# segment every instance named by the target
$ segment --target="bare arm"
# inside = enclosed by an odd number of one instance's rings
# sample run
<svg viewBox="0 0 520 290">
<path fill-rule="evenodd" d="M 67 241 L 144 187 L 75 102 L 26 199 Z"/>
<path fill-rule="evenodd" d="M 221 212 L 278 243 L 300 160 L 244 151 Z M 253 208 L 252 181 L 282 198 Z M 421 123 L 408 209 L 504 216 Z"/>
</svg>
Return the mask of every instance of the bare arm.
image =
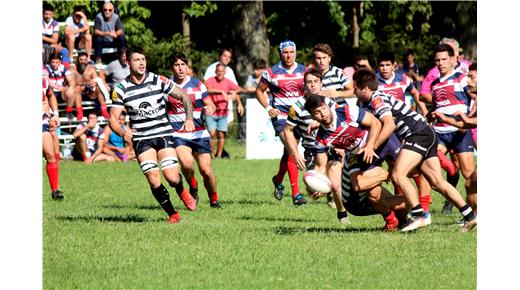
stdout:
<svg viewBox="0 0 520 290">
<path fill-rule="evenodd" d="M 181 89 L 177 87 L 175 87 L 170 91 L 169 95 L 173 97 L 178 100 L 181 100 L 183 104 L 185 111 L 186 116 L 186 120 L 184 124 L 184 130 L 190 132 L 194 130 L 195 128 L 193 120 L 193 109 L 192 102 L 189 96 Z"/>
<path fill-rule="evenodd" d="M 414 87 L 411 92 L 414 101 L 419 108 L 421 112 L 421 114 L 425 117 L 428 112 L 427 108 L 425 104 L 425 103 L 420 100 L 420 96 L 418 90 Z"/>
<path fill-rule="evenodd" d="M 269 117 L 273 118 L 277 116 L 280 112 L 278 109 L 274 108 L 269 105 L 268 100 L 265 94 L 265 91 L 267 91 L 268 87 L 267 85 L 263 83 L 259 83 L 256 90 L 256 97 L 257 99 L 260 103 L 267 111 L 269 115 Z"/>
<path fill-rule="evenodd" d="M 395 123 L 391 114 L 388 114 L 378 121 L 381 121 L 382 125 L 382 127 L 376 141 L 374 145 L 374 149 L 376 149 L 389 139 L 390 135 L 394 132 L 396 127 Z"/>
<path fill-rule="evenodd" d="M 374 156 L 378 157 L 377 156 L 374 151 L 374 145 L 379 134 L 381 129 L 381 124 L 378 119 L 376 119 L 370 112 L 366 112 L 364 117 L 361 123 L 364 126 L 369 128 L 368 137 L 367 141 L 365 145 L 359 152 L 364 154 L 363 159 L 366 163 L 371 163 Z"/>
</svg>

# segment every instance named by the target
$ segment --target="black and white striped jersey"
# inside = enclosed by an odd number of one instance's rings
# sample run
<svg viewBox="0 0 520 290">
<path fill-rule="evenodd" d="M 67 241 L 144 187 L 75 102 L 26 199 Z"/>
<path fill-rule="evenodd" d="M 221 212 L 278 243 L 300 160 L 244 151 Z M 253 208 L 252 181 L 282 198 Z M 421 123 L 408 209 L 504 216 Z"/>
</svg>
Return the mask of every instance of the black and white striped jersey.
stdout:
<svg viewBox="0 0 520 290">
<path fill-rule="evenodd" d="M 316 148 L 317 143 L 316 138 L 317 129 L 313 130 L 311 134 L 307 133 L 308 126 L 314 121 L 308 111 L 304 107 L 306 101 L 306 97 L 299 97 L 294 104 L 290 108 L 286 122 L 290 125 L 299 128 L 302 135 L 302 146 L 305 148 Z M 335 109 L 336 103 L 328 97 L 324 97 L 325 99 L 325 103 L 333 110 Z"/>
<path fill-rule="evenodd" d="M 133 136 L 134 141 L 152 138 L 173 135 L 173 129 L 167 118 L 166 109 L 166 103 L 165 99 L 169 93 L 173 90 L 174 86 L 173 82 L 167 78 L 147 71 L 145 79 L 141 84 L 132 83 L 129 76 L 117 85 L 112 94 L 113 107 L 125 107 L 129 116 L 131 127 L 136 130 Z"/>
<path fill-rule="evenodd" d="M 400 139 L 402 140 L 414 133 L 423 129 L 428 126 L 423 116 L 412 110 L 411 107 L 402 101 L 380 91 L 375 91 L 372 95 L 369 103 L 363 103 L 362 106 L 380 119 L 388 114 L 392 114 L 396 127 L 395 132 Z"/>
<path fill-rule="evenodd" d="M 330 66 L 330 69 L 323 75 L 322 80 L 322 86 L 324 90 L 332 89 L 338 91 L 344 91 L 345 86 L 351 81 L 349 78 L 344 75 L 342 70 L 334 66 Z M 341 106 L 345 105 L 348 101 L 349 105 L 353 105 L 357 102 L 356 98 L 347 99 L 343 98 L 336 98 L 335 100 L 337 104 Z"/>
</svg>

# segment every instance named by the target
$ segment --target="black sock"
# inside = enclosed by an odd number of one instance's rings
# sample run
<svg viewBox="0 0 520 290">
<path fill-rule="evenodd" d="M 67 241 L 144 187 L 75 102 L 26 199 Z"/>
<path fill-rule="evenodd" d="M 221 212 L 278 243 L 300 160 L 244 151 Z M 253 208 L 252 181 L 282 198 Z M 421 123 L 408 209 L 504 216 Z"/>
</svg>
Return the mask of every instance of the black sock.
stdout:
<svg viewBox="0 0 520 290">
<path fill-rule="evenodd" d="M 424 217 L 425 214 L 423 209 L 419 203 L 418 205 L 412 208 L 411 211 L 411 215 L 413 216 L 420 217 Z"/>
<path fill-rule="evenodd" d="M 466 205 L 459 209 L 460 212 L 463 216 L 465 221 L 469 221 L 475 218 L 475 213 L 470 206 L 471 205 L 466 204 Z"/>
<path fill-rule="evenodd" d="M 459 182 L 460 174 L 458 170 L 454 175 L 447 175 L 447 179 L 448 183 L 450 183 L 453 187 L 457 188 L 458 180 Z"/>
<path fill-rule="evenodd" d="M 151 188 L 152 193 L 163 209 L 166 213 L 170 216 L 175 213 L 175 211 L 172 203 L 169 197 L 169 194 L 166 188 L 161 184 L 159 187 L 155 188 L 156 189 Z"/>
<path fill-rule="evenodd" d="M 179 182 L 176 184 L 174 184 L 170 183 L 170 186 L 175 188 L 175 190 L 178 196 L 180 197 L 184 189 L 183 182 L 183 178 L 182 174 L 179 174 Z"/>
</svg>

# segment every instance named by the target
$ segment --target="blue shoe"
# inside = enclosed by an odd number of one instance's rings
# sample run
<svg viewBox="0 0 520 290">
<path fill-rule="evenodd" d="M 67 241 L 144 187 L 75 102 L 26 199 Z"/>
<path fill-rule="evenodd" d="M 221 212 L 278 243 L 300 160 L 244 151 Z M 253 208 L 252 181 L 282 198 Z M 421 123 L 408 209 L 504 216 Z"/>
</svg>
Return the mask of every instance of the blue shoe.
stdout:
<svg viewBox="0 0 520 290">
<path fill-rule="evenodd" d="M 276 176 L 273 176 L 272 179 L 273 184 L 275 188 L 274 193 L 273 193 L 275 198 L 278 200 L 281 200 L 283 197 L 284 192 L 284 187 L 282 183 L 278 184 L 276 182 Z"/>
<path fill-rule="evenodd" d="M 303 195 L 299 193 L 295 196 L 294 196 L 293 200 L 293 204 L 298 206 L 301 205 L 306 204 L 307 201 L 306 200 Z"/>
</svg>

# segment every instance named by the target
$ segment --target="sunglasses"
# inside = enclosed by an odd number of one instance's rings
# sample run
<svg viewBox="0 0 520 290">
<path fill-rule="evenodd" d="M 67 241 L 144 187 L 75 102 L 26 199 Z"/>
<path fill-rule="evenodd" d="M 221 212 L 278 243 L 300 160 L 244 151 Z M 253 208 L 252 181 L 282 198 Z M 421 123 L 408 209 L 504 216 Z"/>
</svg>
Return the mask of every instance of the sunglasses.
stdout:
<svg viewBox="0 0 520 290">
<path fill-rule="evenodd" d="M 114 10 L 110 9 L 103 9 L 103 11 L 111 12 Z"/>
</svg>

